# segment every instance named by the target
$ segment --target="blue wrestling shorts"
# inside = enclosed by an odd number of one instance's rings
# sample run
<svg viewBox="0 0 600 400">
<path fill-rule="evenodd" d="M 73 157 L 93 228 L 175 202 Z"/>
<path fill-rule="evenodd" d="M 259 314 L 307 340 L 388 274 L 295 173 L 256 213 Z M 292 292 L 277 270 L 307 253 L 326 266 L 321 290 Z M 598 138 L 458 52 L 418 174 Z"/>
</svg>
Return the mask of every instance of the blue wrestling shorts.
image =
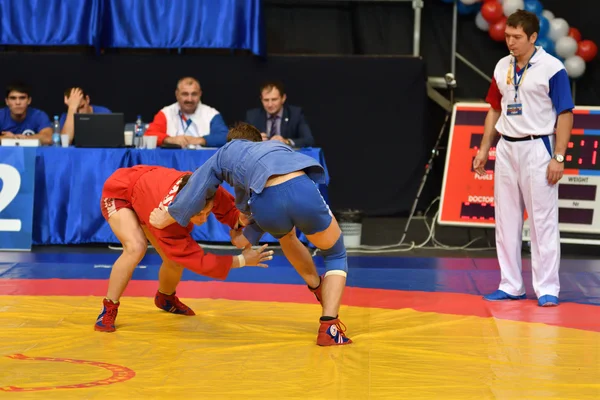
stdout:
<svg viewBox="0 0 600 400">
<path fill-rule="evenodd" d="M 286 235 L 295 227 L 308 236 L 323 231 L 331 225 L 332 215 L 316 184 L 306 175 L 302 175 L 277 185 L 264 188 L 261 194 L 252 194 L 249 203 L 253 218 L 262 229 L 278 239 Z"/>
</svg>

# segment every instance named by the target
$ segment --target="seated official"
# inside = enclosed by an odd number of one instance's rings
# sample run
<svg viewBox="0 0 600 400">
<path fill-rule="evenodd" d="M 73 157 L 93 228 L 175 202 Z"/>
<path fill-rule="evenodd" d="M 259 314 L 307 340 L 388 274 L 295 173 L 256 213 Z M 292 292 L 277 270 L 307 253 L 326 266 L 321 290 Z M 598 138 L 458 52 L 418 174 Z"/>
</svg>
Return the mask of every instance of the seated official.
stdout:
<svg viewBox="0 0 600 400">
<path fill-rule="evenodd" d="M 30 88 L 26 85 L 22 83 L 16 83 L 9 85 L 6 89 L 6 93 L 5 100 L 7 107 L 0 109 L 0 139 L 6 138 L 23 139 L 39 139 L 40 144 L 47 145 L 52 144 L 52 124 L 47 114 L 41 110 L 30 107 L 32 99 L 30 95 Z"/>
<path fill-rule="evenodd" d="M 78 113 L 81 114 L 89 114 L 96 113 L 100 114 L 105 113 L 112 113 L 108 108 L 101 106 L 91 105 L 90 98 L 81 88 L 77 87 L 69 88 L 64 92 L 64 103 L 67 107 L 67 112 L 62 114 L 60 117 L 61 134 L 69 134 L 69 144 L 73 143 L 74 135 L 74 114 Z"/>
<path fill-rule="evenodd" d="M 165 107 L 157 113 L 145 133 L 146 136 L 157 136 L 157 145 L 168 144 L 176 144 L 183 148 L 192 145 L 210 147 L 219 147 L 225 145 L 228 129 L 222 117 L 216 109 L 201 103 L 202 90 L 199 83 L 196 79 L 189 77 L 179 79 L 175 93 L 177 102 Z"/>
<path fill-rule="evenodd" d="M 259 129 L 264 140 L 277 140 L 290 146 L 299 148 L 304 147 L 310 147 L 314 145 L 314 140 L 309 126 L 300 107 L 285 104 L 287 98 L 282 84 L 278 82 L 267 82 L 260 87 L 262 108 L 248 110 L 246 116 L 246 122 L 254 126 Z"/>
</svg>

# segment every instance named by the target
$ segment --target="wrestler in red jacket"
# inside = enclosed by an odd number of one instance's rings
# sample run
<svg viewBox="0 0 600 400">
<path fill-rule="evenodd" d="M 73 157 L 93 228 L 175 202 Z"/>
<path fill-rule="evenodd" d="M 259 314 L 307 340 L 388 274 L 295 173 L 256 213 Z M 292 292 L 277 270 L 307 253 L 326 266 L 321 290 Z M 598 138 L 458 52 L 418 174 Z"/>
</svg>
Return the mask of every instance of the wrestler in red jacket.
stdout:
<svg viewBox="0 0 600 400">
<path fill-rule="evenodd" d="M 184 268 L 215 279 L 225 279 L 231 269 L 246 266 L 267 267 L 263 262 L 272 259 L 273 251 L 266 251 L 266 245 L 257 250 L 247 247 L 236 257 L 229 255 L 215 255 L 204 252 L 191 236 L 193 225 L 202 225 L 212 211 L 218 220 L 233 229 L 246 224 L 245 216 L 236 209 L 233 196 L 220 186 L 213 198 L 200 213 L 194 216 L 188 226 L 183 227 L 175 223 L 167 229 L 159 230 L 149 224 L 149 217 L 152 210 L 158 206 L 168 207 L 187 182 L 192 173 L 157 166 L 139 166 L 118 169 L 104 184 L 100 205 L 102 213 L 112 230 L 123 246 L 123 252 L 114 264 L 110 276 L 107 295 L 103 302 L 103 308 L 95 324 L 95 331 L 115 332 L 115 321 L 120 303 L 119 300 L 127 285 L 135 268 L 145 255 L 148 241 L 152 244 L 163 260 L 159 273 L 159 287 L 155 297 L 156 306 L 168 312 L 185 315 L 196 315 L 193 311 L 179 300 L 175 293 Z"/>
</svg>

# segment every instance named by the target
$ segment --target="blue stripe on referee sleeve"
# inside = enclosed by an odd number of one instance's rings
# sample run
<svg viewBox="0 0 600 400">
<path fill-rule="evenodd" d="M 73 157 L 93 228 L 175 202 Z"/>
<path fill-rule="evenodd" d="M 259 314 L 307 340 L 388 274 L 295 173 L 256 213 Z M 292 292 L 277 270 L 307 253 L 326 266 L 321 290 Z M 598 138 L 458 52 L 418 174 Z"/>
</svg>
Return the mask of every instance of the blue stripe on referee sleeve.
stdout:
<svg viewBox="0 0 600 400">
<path fill-rule="evenodd" d="M 207 147 L 221 147 L 226 143 L 226 139 L 228 134 L 228 129 L 221 115 L 222 114 L 216 114 L 212 119 L 210 123 L 210 134 L 204 137 Z"/>
<path fill-rule="evenodd" d="M 571 92 L 569 79 L 565 69 L 561 69 L 555 74 L 551 78 L 549 82 L 550 91 L 549 94 L 557 114 L 559 114 L 563 112 L 574 108 Z"/>
</svg>

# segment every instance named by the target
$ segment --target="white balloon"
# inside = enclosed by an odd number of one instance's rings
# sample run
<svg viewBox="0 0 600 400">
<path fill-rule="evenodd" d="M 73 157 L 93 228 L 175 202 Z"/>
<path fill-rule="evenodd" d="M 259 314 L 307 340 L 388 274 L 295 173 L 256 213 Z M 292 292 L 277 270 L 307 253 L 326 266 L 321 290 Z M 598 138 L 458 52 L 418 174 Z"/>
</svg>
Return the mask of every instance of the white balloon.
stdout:
<svg viewBox="0 0 600 400">
<path fill-rule="evenodd" d="M 524 9 L 524 1 L 522 0 L 504 0 L 503 5 L 504 16 L 508 17 L 515 12 L 520 9 Z"/>
<path fill-rule="evenodd" d="M 555 42 L 562 37 L 567 35 L 569 31 L 569 25 L 565 19 L 561 18 L 556 18 L 550 21 L 550 26 L 548 36 Z"/>
<path fill-rule="evenodd" d="M 581 77 L 584 73 L 586 68 L 586 64 L 584 60 L 579 56 L 575 55 L 568 58 L 564 61 L 565 68 L 569 77 L 573 78 L 577 78 Z"/>
<path fill-rule="evenodd" d="M 552 21 L 555 17 L 555 15 L 549 10 L 543 10 L 542 15 L 544 17 L 549 21 Z"/>
<path fill-rule="evenodd" d="M 481 11 L 479 11 L 475 19 L 475 23 L 478 28 L 483 31 L 486 31 L 486 33 L 489 29 L 489 24 L 483 17 Z"/>
<path fill-rule="evenodd" d="M 576 40 L 570 36 L 563 36 L 556 41 L 555 46 L 555 50 L 556 54 L 564 59 L 568 59 L 572 56 L 574 56 L 578 49 L 578 44 Z"/>
<path fill-rule="evenodd" d="M 471 5 L 481 1 L 482 0 L 459 0 L 466 5 Z"/>
</svg>

